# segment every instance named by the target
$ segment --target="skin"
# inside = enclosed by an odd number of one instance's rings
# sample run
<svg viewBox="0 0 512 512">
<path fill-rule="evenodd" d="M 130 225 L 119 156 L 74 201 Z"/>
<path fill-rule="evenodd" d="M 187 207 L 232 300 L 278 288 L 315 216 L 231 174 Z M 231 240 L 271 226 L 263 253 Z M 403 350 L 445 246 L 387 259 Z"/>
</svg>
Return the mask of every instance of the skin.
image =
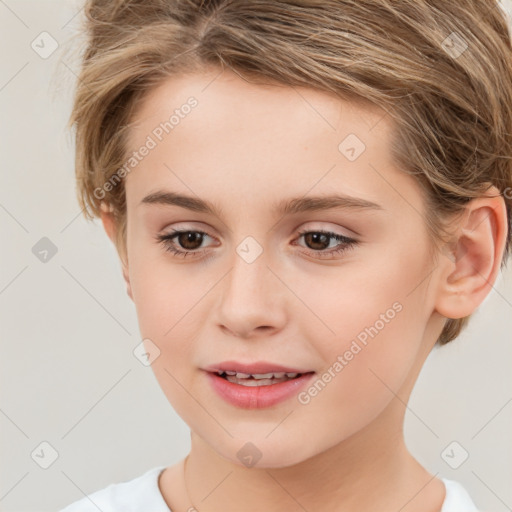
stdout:
<svg viewBox="0 0 512 512">
<path fill-rule="evenodd" d="M 128 259 L 120 258 L 129 295 L 135 303 L 142 338 L 152 340 L 161 353 L 151 366 L 169 402 L 191 429 L 191 450 L 187 458 L 166 469 L 158 481 L 163 497 L 173 512 L 186 511 L 194 505 L 198 511 L 321 511 L 438 512 L 446 495 L 443 483 L 421 466 L 406 449 L 402 428 L 406 404 L 422 366 L 448 318 L 459 318 L 472 313 L 488 294 L 498 274 L 506 237 L 506 212 L 503 198 L 486 196 L 471 201 L 466 214 L 453 228 L 455 242 L 453 256 L 443 251 L 436 262 L 430 259 L 422 193 L 415 181 L 395 167 L 389 152 L 391 119 L 376 108 L 363 107 L 314 89 L 249 83 L 230 71 L 211 70 L 169 79 L 148 94 L 136 113 L 127 147 L 138 149 L 156 126 L 193 95 L 199 103 L 126 177 Z M 295 396 L 267 409 L 240 409 L 223 401 L 211 388 L 202 367 L 227 360 L 250 361 L 265 360 L 324 373 L 367 326 L 371 326 L 397 301 L 403 308 L 308 404 L 300 404 Z M 381 210 L 329 210 L 280 216 L 272 213 L 272 205 L 282 199 L 336 193 L 347 194 L 379 203 Z M 221 217 L 172 205 L 140 204 L 145 196 L 161 188 L 214 202 L 221 210 Z M 203 239 L 178 248 L 205 252 L 181 258 L 170 253 L 155 237 L 172 229 L 207 232 Z M 359 243 L 341 254 L 328 253 L 341 245 L 333 237 L 321 244 L 297 233 L 322 229 L 356 239 Z M 367 149 L 352 162 L 337 147 L 351 133 L 365 143 Z M 235 249 L 249 235 L 264 249 L 261 255 L 249 265 Z M 244 467 L 236 453 L 250 440 L 262 454 L 256 466 Z M 108 235 L 114 241 L 115 223 L 107 211 L 101 216 Z"/>
</svg>

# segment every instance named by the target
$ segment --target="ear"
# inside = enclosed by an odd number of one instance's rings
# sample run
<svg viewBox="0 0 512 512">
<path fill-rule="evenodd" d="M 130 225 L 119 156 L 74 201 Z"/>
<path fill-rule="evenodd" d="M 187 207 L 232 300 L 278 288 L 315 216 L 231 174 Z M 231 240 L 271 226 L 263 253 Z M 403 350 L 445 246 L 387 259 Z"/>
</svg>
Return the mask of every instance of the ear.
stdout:
<svg viewBox="0 0 512 512">
<path fill-rule="evenodd" d="M 115 241 L 116 239 L 116 227 L 115 219 L 109 208 L 103 203 L 101 205 L 101 220 L 104 228 L 108 236 L 112 242 L 116 245 Z M 122 272 L 127 288 L 127 293 L 129 297 L 133 300 L 132 292 L 129 278 L 128 267 L 128 262 L 121 258 L 120 259 L 122 267 Z"/>
<path fill-rule="evenodd" d="M 473 313 L 486 297 L 494 284 L 499 273 L 507 237 L 508 224 L 506 207 L 505 202 L 498 189 L 493 186 L 487 191 L 485 196 L 474 199 L 468 203 L 463 219 L 455 228 L 455 235 L 453 243 L 444 251 L 447 256 L 440 259 L 443 266 L 435 309 L 443 316 L 453 319 L 462 318 Z"/>
</svg>

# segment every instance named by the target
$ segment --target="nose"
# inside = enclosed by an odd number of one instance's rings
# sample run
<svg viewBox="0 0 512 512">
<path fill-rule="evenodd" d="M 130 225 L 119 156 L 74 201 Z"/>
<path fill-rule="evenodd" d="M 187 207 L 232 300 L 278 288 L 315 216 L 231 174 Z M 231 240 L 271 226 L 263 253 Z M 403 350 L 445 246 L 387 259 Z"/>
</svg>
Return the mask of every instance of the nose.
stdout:
<svg viewBox="0 0 512 512">
<path fill-rule="evenodd" d="M 232 267 L 223 281 L 221 291 L 221 296 L 217 316 L 217 323 L 222 329 L 240 337 L 251 338 L 260 334 L 268 336 L 282 329 L 286 322 L 286 288 L 282 282 L 268 265 L 265 251 L 258 258 L 250 263 L 236 253 L 234 254 Z"/>
</svg>

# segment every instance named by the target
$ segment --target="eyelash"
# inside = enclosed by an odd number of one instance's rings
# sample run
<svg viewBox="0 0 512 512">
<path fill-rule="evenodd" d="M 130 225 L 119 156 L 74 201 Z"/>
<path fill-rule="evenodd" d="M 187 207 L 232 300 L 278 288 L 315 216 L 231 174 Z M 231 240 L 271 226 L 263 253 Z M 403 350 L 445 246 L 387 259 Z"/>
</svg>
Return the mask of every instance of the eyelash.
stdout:
<svg viewBox="0 0 512 512">
<path fill-rule="evenodd" d="M 336 249 L 328 251 L 325 250 L 321 251 L 308 250 L 308 254 L 319 255 L 325 254 L 329 255 L 340 254 L 354 248 L 359 243 L 357 240 L 335 233 L 323 230 L 305 230 L 298 233 L 299 238 L 303 235 L 312 233 L 317 234 L 322 234 L 327 235 L 339 242 L 343 242 L 343 245 Z M 160 234 L 155 237 L 157 241 L 163 244 L 166 251 L 170 252 L 176 256 L 184 258 L 190 254 L 201 254 L 201 252 L 206 252 L 206 250 L 183 250 L 177 249 L 172 240 L 181 234 L 186 233 L 197 233 L 209 236 L 211 236 L 202 231 L 194 230 L 173 230 L 172 234 Z"/>
</svg>

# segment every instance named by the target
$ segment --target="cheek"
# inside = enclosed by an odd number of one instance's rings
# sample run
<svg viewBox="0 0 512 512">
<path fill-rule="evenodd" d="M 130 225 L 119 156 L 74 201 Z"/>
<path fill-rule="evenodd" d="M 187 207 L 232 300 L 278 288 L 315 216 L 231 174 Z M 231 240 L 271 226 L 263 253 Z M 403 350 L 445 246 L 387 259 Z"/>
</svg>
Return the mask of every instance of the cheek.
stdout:
<svg viewBox="0 0 512 512">
<path fill-rule="evenodd" d="M 311 393 L 319 395 L 310 402 L 337 404 L 335 408 L 323 408 L 332 420 L 350 411 L 353 417 L 364 423 L 383 408 L 394 397 L 414 367 L 422 344 L 426 318 L 425 312 L 428 306 L 423 297 L 424 285 L 414 288 L 429 274 L 421 252 L 411 258 L 411 263 L 404 267 L 404 251 L 399 254 L 389 254 L 373 264 L 365 263 L 350 265 L 350 272 L 340 267 L 340 272 L 301 284 L 302 289 L 297 292 L 308 298 L 308 306 L 319 318 L 308 315 L 300 325 L 305 339 L 314 340 L 316 350 L 321 356 L 325 366 L 320 373 L 322 380 Z"/>
<path fill-rule="evenodd" d="M 200 332 L 203 328 L 209 312 L 204 308 L 208 300 L 208 294 L 218 280 L 217 276 L 208 279 L 204 274 L 187 269 L 187 265 L 182 265 L 170 262 L 165 254 L 154 258 L 142 252 L 137 255 L 133 255 L 130 261 L 130 277 L 140 332 L 143 339 L 150 339 L 160 349 L 160 355 L 152 364 L 153 371 L 168 396 L 181 400 L 182 389 L 178 381 L 185 385 L 190 377 L 188 373 L 193 363 L 196 349 L 195 340 L 200 338 Z"/>
<path fill-rule="evenodd" d="M 194 307 L 215 283 L 204 279 L 200 272 L 190 272 L 185 265 L 173 263 L 164 255 L 153 257 L 142 255 L 132 257 L 130 261 L 130 280 L 141 332 L 146 337 L 155 337 L 162 340 L 166 340 L 172 337 L 174 333 L 183 329 L 194 317 Z"/>
<path fill-rule="evenodd" d="M 374 316 L 363 310 L 357 311 L 359 318 L 367 318 L 368 322 L 363 322 L 363 328 L 351 320 L 351 327 L 330 346 L 330 350 L 324 349 L 325 367 L 321 369 L 310 387 L 306 388 L 299 400 L 302 405 L 301 427 L 305 432 L 316 427 L 314 422 L 321 418 L 324 425 L 330 425 L 331 431 L 325 435 L 329 442 L 349 437 L 366 426 L 394 401 L 394 406 L 401 410 L 406 399 L 401 397 L 400 389 L 407 380 L 410 372 L 415 365 L 421 338 L 421 329 L 415 327 L 408 317 L 409 312 L 406 305 L 401 309 L 388 309 L 387 324 L 382 320 L 375 322 Z M 395 400 L 397 394 L 401 400 Z"/>
<path fill-rule="evenodd" d="M 201 320 L 196 316 L 201 307 L 201 299 L 212 286 L 205 282 L 196 282 L 185 278 L 180 266 L 167 264 L 160 261 L 147 264 L 142 258 L 138 261 L 134 258 L 132 262 L 131 276 L 140 333 L 143 339 L 150 339 L 160 350 L 159 356 L 152 362 L 151 368 L 162 390 L 175 411 L 183 418 L 188 418 L 190 414 L 201 414 L 201 409 L 195 410 L 195 404 L 187 390 L 191 388 L 190 372 L 195 350 L 194 341 L 201 326 Z"/>
<path fill-rule="evenodd" d="M 304 298 L 310 312 L 295 317 L 300 323 L 305 339 L 315 340 L 316 347 L 322 354 L 324 361 L 332 361 L 333 354 L 340 354 L 349 349 L 352 341 L 357 340 L 362 347 L 374 340 L 377 352 L 376 357 L 384 356 L 386 350 L 394 350 L 406 342 L 406 338 L 418 338 L 425 319 L 425 310 L 428 305 L 423 302 L 421 287 L 411 293 L 415 287 L 426 275 L 419 263 L 415 269 L 413 264 L 404 269 L 403 260 L 393 254 L 387 261 L 380 261 L 374 265 L 361 261 L 322 273 L 318 273 L 312 278 L 294 281 L 294 292 L 300 297 Z"/>
</svg>

